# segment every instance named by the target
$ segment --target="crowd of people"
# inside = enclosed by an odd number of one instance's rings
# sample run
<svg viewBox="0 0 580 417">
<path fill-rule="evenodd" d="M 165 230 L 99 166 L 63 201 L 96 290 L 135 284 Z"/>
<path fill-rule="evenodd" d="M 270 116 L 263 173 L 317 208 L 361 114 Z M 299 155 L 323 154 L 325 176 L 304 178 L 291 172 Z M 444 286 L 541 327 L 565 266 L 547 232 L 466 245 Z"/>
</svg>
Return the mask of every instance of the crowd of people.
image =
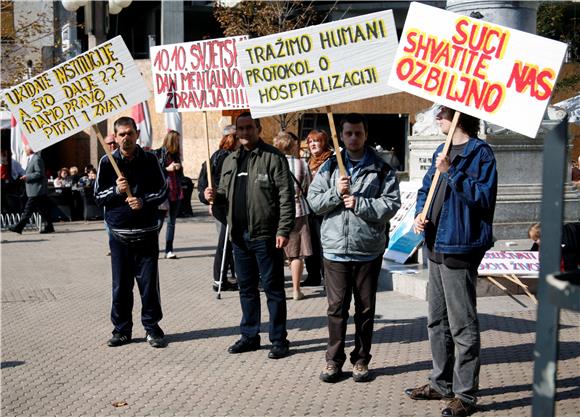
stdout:
<svg viewBox="0 0 580 417">
<path fill-rule="evenodd" d="M 310 159 L 300 158 L 300 139 L 290 132 L 279 132 L 271 145 L 263 141 L 261 123 L 246 111 L 237 117 L 235 125 L 225 126 L 219 148 L 199 174 L 198 195 L 216 221 L 218 240 L 212 280 L 213 290 L 238 290 L 241 308 L 240 337 L 227 351 L 233 355 L 261 349 L 261 290 L 265 293 L 269 315 L 270 359 L 280 359 L 289 355 L 291 346 L 288 340 L 284 264 L 287 260 L 292 276 L 292 298 L 297 301 L 304 298 L 301 286 L 325 285 L 327 299 L 328 339 L 324 365 L 318 378 L 325 383 L 335 383 L 343 378 L 347 324 L 351 302 L 354 297 L 355 342 L 349 358 L 354 382 L 372 381 L 371 357 L 377 288 L 384 250 L 388 244 L 389 221 L 401 206 L 399 186 L 393 167 L 368 144 L 368 124 L 364 116 L 354 112 L 343 117 L 338 130 L 345 149 L 333 150 L 327 133 L 313 129 L 306 138 Z M 429 270 L 428 333 L 434 364 L 427 383 L 404 391 L 411 400 L 449 400 L 442 411 L 442 416 L 466 416 L 476 411 L 480 363 L 480 334 L 476 305 L 477 266 L 493 242 L 492 227 L 497 191 L 497 173 L 494 153 L 486 142 L 478 138 L 479 120 L 466 114 L 460 114 L 448 155 L 442 154 L 443 144 L 437 148 L 417 196 L 414 231 L 424 234 Z M 173 244 L 177 212 L 184 196 L 179 182 L 183 174 L 179 132 L 168 131 L 160 149 L 147 153 L 137 143 L 139 132 L 133 118 L 121 117 L 114 122 L 114 133 L 105 139 L 111 155 L 102 157 L 97 170 L 85 170 L 86 181 L 79 177 L 78 184 L 93 184 L 97 203 L 104 208 L 111 257 L 112 279 L 112 336 L 107 343 L 112 348 L 132 342 L 133 283 L 137 281 L 142 303 L 141 320 L 149 344 L 159 349 L 168 345 L 159 323 L 163 316 L 160 300 L 158 259 L 160 230 L 166 216 L 165 258 L 175 259 Z M 36 180 L 42 159 L 32 155 L 24 176 L 31 191 L 22 221 L 10 230 L 20 233 L 33 209 L 43 210 L 47 178 Z M 454 110 L 442 106 L 435 120 L 444 134 L 449 133 Z M 62 168 L 54 186 L 66 186 L 76 174 Z M 432 199 L 427 198 L 435 178 L 439 178 Z M 115 163 L 123 175 L 116 176 Z M 308 276 L 302 280 L 304 265 Z M 44 230 L 53 231 L 51 223 Z"/>
</svg>

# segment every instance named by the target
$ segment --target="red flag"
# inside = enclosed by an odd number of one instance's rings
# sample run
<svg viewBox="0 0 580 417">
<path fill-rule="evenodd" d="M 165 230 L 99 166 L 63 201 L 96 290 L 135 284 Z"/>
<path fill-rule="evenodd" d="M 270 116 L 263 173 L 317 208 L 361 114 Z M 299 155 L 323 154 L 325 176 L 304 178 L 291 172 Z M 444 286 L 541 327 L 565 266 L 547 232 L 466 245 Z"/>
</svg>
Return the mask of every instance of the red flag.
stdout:
<svg viewBox="0 0 580 417">
<path fill-rule="evenodd" d="M 133 106 L 132 109 L 132 117 L 135 121 L 137 125 L 137 128 L 140 132 L 138 143 L 143 149 L 148 150 L 152 147 L 152 129 L 150 116 L 148 107 L 147 102 L 143 102 Z"/>
<path fill-rule="evenodd" d="M 28 160 L 26 153 L 24 149 L 25 145 L 28 145 L 28 141 L 21 129 L 15 118 L 11 116 L 10 126 L 11 128 L 11 146 L 12 158 L 19 162 L 25 170 Z"/>
</svg>

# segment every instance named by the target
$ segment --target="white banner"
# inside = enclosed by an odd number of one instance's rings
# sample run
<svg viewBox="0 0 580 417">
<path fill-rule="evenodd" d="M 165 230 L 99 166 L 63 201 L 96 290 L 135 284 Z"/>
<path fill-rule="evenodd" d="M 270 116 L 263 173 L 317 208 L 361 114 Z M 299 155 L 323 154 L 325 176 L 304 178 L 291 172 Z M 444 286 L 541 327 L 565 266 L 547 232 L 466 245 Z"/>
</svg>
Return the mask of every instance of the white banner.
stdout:
<svg viewBox="0 0 580 417">
<path fill-rule="evenodd" d="M 535 137 L 548 104 L 567 49 L 566 44 L 481 20 L 471 18 L 419 3 L 411 3 L 389 80 L 391 86 L 531 137 Z"/>
<path fill-rule="evenodd" d="M 39 151 L 58 142 L 135 104 L 147 100 L 149 91 L 121 36 L 118 36 L 78 56 L 8 90 L 5 95 L 5 100 L 13 115 L 17 119 L 33 150 Z"/>
<path fill-rule="evenodd" d="M 539 252 L 531 251 L 495 251 L 491 250 L 486 252 L 478 268 L 478 274 L 481 276 L 498 276 L 514 274 L 520 276 L 538 276 L 540 268 L 539 257 Z"/>
<path fill-rule="evenodd" d="M 398 92 L 386 84 L 397 46 L 397 37 L 392 10 L 380 12 L 266 36 L 241 42 L 237 45 L 239 62 L 242 69 L 252 116 L 256 118 L 314 108 Z"/>
<path fill-rule="evenodd" d="M 156 46 L 150 49 L 155 101 L 155 108 L 157 113 L 236 109 L 247 108 L 247 101 L 242 76 L 237 62 L 236 49 L 236 44 L 241 41 L 247 39 L 247 35 L 193 42 Z"/>
</svg>

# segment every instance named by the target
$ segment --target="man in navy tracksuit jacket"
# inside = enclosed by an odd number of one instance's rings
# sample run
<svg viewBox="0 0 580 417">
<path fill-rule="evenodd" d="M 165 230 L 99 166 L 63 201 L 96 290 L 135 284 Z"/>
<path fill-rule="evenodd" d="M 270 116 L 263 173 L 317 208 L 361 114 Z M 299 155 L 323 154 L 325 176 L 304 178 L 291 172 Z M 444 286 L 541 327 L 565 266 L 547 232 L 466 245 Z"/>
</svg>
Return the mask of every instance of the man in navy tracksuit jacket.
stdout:
<svg viewBox="0 0 580 417">
<path fill-rule="evenodd" d="M 112 154 L 122 174 L 119 178 L 106 155 L 101 159 L 95 184 L 95 195 L 97 203 L 105 208 L 105 220 L 110 230 L 109 239 L 113 282 L 111 319 L 114 326 L 113 337 L 107 342 L 110 347 L 120 346 L 131 342 L 132 328 L 133 286 L 136 278 L 141 297 L 142 305 L 141 320 L 146 332 L 146 340 L 154 347 L 166 347 L 164 334 L 158 324 L 162 317 L 159 289 L 158 272 L 158 227 L 157 208 L 166 198 L 167 191 L 165 178 L 157 159 L 153 154 L 145 151 L 135 143 L 139 135 L 134 119 L 127 117 L 121 117 L 114 124 L 115 140 L 120 148 Z"/>
</svg>

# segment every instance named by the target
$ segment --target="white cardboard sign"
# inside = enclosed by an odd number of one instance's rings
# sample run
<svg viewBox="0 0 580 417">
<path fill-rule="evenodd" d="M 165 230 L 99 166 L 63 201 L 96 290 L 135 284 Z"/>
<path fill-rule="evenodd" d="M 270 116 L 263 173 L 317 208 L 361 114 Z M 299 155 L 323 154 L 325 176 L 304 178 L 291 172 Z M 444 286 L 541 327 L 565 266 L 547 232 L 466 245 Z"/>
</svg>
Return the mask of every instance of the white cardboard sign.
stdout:
<svg viewBox="0 0 580 417">
<path fill-rule="evenodd" d="M 419 3 L 411 3 L 393 67 L 389 79 L 388 85 L 512 130 L 530 137 L 535 137 L 554 88 L 567 48 L 566 44 L 481 20 L 471 18 Z"/>
<path fill-rule="evenodd" d="M 157 46 L 150 48 L 155 104 L 155 108 L 158 113 L 179 112 L 190 112 L 210 110 L 241 109 L 247 107 L 247 100 L 242 75 L 237 62 L 236 44 L 241 41 L 247 39 L 247 35 L 193 42 Z"/>
<path fill-rule="evenodd" d="M 150 93 L 121 36 L 118 36 L 102 44 L 6 91 L 4 98 L 13 115 L 17 119 L 33 150 L 38 151 L 52 145 L 137 103 L 147 100 Z"/>
<path fill-rule="evenodd" d="M 539 257 L 539 252 L 533 251 L 495 251 L 491 250 L 486 252 L 478 268 L 478 274 L 481 276 L 499 276 L 513 274 L 520 276 L 535 276 L 539 275 L 540 266 Z"/>
<path fill-rule="evenodd" d="M 387 85 L 387 81 L 397 46 L 397 37 L 392 10 L 379 12 L 248 40 L 237 44 L 239 62 L 242 69 L 252 116 L 256 118 L 308 109 L 398 92 Z"/>
</svg>

